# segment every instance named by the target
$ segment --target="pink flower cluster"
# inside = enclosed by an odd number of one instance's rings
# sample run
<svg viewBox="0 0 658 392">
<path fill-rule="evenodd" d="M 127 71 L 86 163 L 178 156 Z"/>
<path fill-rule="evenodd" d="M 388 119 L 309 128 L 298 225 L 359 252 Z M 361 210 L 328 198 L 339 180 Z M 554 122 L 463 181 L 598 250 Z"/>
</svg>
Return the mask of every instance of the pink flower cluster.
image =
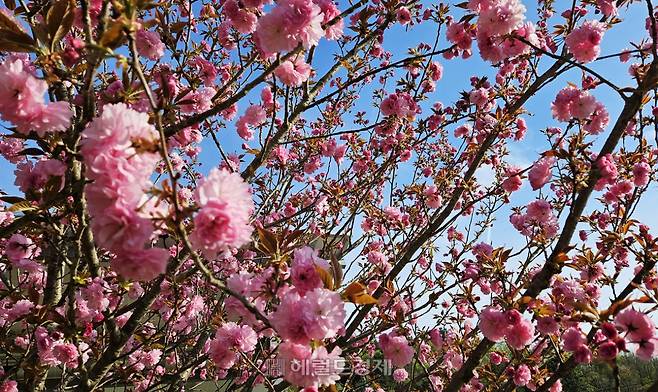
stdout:
<svg viewBox="0 0 658 392">
<path fill-rule="evenodd" d="M 522 186 L 523 182 L 520 174 L 520 169 L 516 167 L 508 167 L 505 171 L 506 178 L 503 181 L 501 185 L 506 192 L 511 193 L 519 190 Z"/>
<path fill-rule="evenodd" d="M 343 370 L 345 361 L 340 355 L 342 351 L 337 346 L 330 353 L 323 345 L 313 350 L 308 345 L 298 344 L 289 341 L 285 341 L 278 346 L 278 354 L 277 359 L 284 364 L 283 373 L 283 378 L 291 384 L 306 388 L 304 391 L 317 391 L 319 387 L 329 386 L 336 383 L 340 378 L 340 374 Z"/>
<path fill-rule="evenodd" d="M 286 86 L 294 87 L 298 87 L 302 85 L 302 83 L 309 79 L 311 72 L 311 66 L 304 61 L 303 57 L 299 57 L 293 61 L 287 60 L 277 67 L 274 73 Z"/>
<path fill-rule="evenodd" d="M 613 156 L 610 154 L 606 154 L 597 159 L 595 164 L 598 171 L 600 177 L 595 185 L 595 189 L 600 191 L 607 185 L 613 185 L 613 186 L 617 183 L 617 179 L 619 175 L 618 169 Z"/>
<path fill-rule="evenodd" d="M 390 95 L 381 102 L 381 111 L 384 116 L 396 116 L 399 118 L 405 118 L 412 121 L 419 112 L 420 114 L 420 108 L 410 94 L 405 92 L 398 92 Z"/>
<path fill-rule="evenodd" d="M 329 138 L 324 141 L 320 147 L 321 155 L 325 157 L 332 158 L 338 163 L 340 164 L 345 156 L 348 146 L 344 144 L 339 145 L 335 138 Z"/>
<path fill-rule="evenodd" d="M 592 354 L 590 349 L 587 345 L 587 340 L 580 330 L 574 326 L 565 331 L 562 335 L 563 347 L 565 351 L 573 352 L 576 362 L 581 363 L 590 363 Z"/>
<path fill-rule="evenodd" d="M 25 160 L 25 156 L 20 154 L 24 148 L 24 144 L 22 140 L 17 138 L 5 137 L 0 137 L 0 155 L 1 155 L 10 162 L 14 164 Z"/>
<path fill-rule="evenodd" d="M 298 292 L 302 295 L 309 291 L 323 287 L 323 282 L 317 269 L 322 269 L 329 273 L 329 262 L 317 256 L 317 251 L 307 246 L 300 249 L 296 249 L 294 253 L 291 272 L 291 280 Z"/>
<path fill-rule="evenodd" d="M 253 139 L 253 131 L 249 126 L 260 126 L 266 121 L 267 117 L 266 113 L 263 107 L 259 105 L 250 105 L 247 109 L 244 115 L 239 118 L 236 123 L 237 132 L 240 137 L 245 140 L 249 140 Z"/>
<path fill-rule="evenodd" d="M 595 20 L 591 20 L 583 23 L 580 27 L 576 28 L 567 35 L 565 42 L 569 51 L 578 62 L 585 63 L 591 62 L 597 58 L 600 52 L 600 46 L 602 38 L 607 28 L 606 24 Z"/>
<path fill-rule="evenodd" d="M 160 36 L 157 32 L 141 29 L 136 32 L 136 45 L 139 54 L 151 60 L 157 60 L 163 56 L 165 47 L 160 38 Z"/>
<path fill-rule="evenodd" d="M 333 291 L 322 288 L 317 288 L 302 295 L 294 291 L 287 293 L 276 310 L 271 316 L 271 323 L 279 334 L 284 340 L 299 344 L 307 344 L 312 340 L 320 340 L 335 337 L 343 327 L 345 315 L 344 304 L 339 294 Z"/>
<path fill-rule="evenodd" d="M 480 53 L 483 59 L 496 63 L 508 58 L 515 57 L 528 52 L 530 47 L 513 36 L 519 36 L 536 46 L 541 46 L 539 38 L 532 23 L 523 23 L 525 10 L 524 4 L 517 0 L 470 0 L 468 4 L 469 9 L 479 13 L 476 36 Z M 449 26 L 449 35 L 455 35 L 451 32 Z"/>
<path fill-rule="evenodd" d="M 210 87 L 214 86 L 215 82 L 219 72 L 214 64 L 200 56 L 196 56 L 187 63 L 200 77 L 205 86 Z M 176 85 L 172 83 L 174 86 Z"/>
<path fill-rule="evenodd" d="M 557 219 L 553 213 L 551 204 L 545 200 L 536 200 L 529 203 L 526 209 L 526 213 L 522 214 L 517 212 L 510 216 L 510 221 L 517 230 L 526 236 L 532 236 L 536 234 L 542 235 L 546 238 L 552 238 L 556 235 L 559 228 Z"/>
<path fill-rule="evenodd" d="M 613 322 L 603 322 L 594 340 L 598 345 L 597 351 L 600 358 L 607 360 L 613 360 L 619 352 L 627 350 L 627 343 L 633 344 L 637 346 L 635 353 L 641 360 L 649 360 L 658 354 L 658 340 L 656 336 L 656 329 L 651 319 L 645 314 L 633 309 L 628 309 L 618 313 Z M 562 334 L 563 345 L 564 351 L 573 352 L 577 363 L 589 363 L 592 358 L 592 352 L 588 346 L 588 341 L 581 331 L 576 327 L 571 327 Z"/>
<path fill-rule="evenodd" d="M 640 358 L 644 360 L 649 360 L 658 354 L 658 340 L 656 336 L 656 328 L 652 320 L 645 314 L 633 309 L 628 309 L 619 313 L 615 318 L 614 322 L 618 329 L 623 333 L 626 341 L 638 346 L 635 354 Z"/>
<path fill-rule="evenodd" d="M 86 187 L 86 195 L 92 220 L 92 226 L 97 243 L 115 254 L 111 266 L 125 278 L 139 280 L 150 280 L 164 272 L 169 254 L 168 250 L 156 248 L 145 248 L 145 244 L 149 242 L 154 231 L 150 216 L 155 213 L 155 206 L 144 201 L 145 191 L 150 185 L 149 179 L 159 158 L 158 154 L 152 151 L 157 142 L 158 136 L 154 127 L 148 123 L 148 115 L 128 108 L 124 103 L 105 105 L 102 114 L 89 123 L 83 134 L 81 151 L 86 165 L 87 177 L 94 181 Z"/>
<path fill-rule="evenodd" d="M 76 323 L 79 325 L 84 325 L 88 323 L 102 321 L 105 317 L 103 313 L 110 307 L 111 302 L 107 295 L 110 290 L 106 283 L 100 278 L 96 278 L 75 294 L 75 309 Z M 133 283 L 133 286 L 138 287 L 138 283 Z"/>
<path fill-rule="evenodd" d="M 621 200 L 625 195 L 629 194 L 633 191 L 635 187 L 633 183 L 629 180 L 622 180 L 610 186 L 608 192 L 605 193 L 604 197 L 605 203 L 613 204 Z"/>
<path fill-rule="evenodd" d="M 343 368 L 343 360 L 340 356 L 341 352 L 340 348 L 335 348 L 329 353 L 323 345 L 312 350 L 310 345 L 311 341 L 319 341 L 335 337 L 344 327 L 345 310 L 343 302 L 339 294 L 333 291 L 322 288 L 316 288 L 301 295 L 295 290 L 286 292 L 276 310 L 270 317 L 271 323 L 283 341 L 278 348 L 278 359 L 284 363 L 284 379 L 295 385 L 303 387 L 316 387 L 330 385 L 339 379 L 339 374 Z M 305 249 L 295 255 L 297 262 L 310 263 L 322 262 L 310 249 Z M 315 286 L 317 277 L 313 277 L 311 286 L 299 281 L 300 274 L 293 272 L 293 281 L 303 287 Z"/>
<path fill-rule="evenodd" d="M 7 298 L 0 300 L 0 325 L 6 326 L 18 320 L 27 315 L 32 313 L 32 310 L 35 306 L 31 301 L 27 300 L 19 300 L 14 303 L 11 299 Z"/>
<path fill-rule="evenodd" d="M 554 118 L 560 121 L 569 121 L 574 118 L 585 122 L 583 127 L 589 134 L 598 134 L 608 125 L 609 119 L 609 115 L 604 105 L 596 100 L 589 92 L 583 91 L 573 86 L 569 86 L 561 90 L 557 95 L 551 106 L 552 114 Z"/>
<path fill-rule="evenodd" d="M 530 382 L 531 378 L 531 372 L 530 368 L 526 365 L 522 364 L 515 369 L 513 373 L 513 380 L 515 385 L 520 386 L 526 386 Z"/>
<path fill-rule="evenodd" d="M 477 25 L 478 33 L 491 36 L 498 35 L 498 36 L 510 33 L 523 22 L 526 9 L 522 3 L 517 0 L 470 0 L 468 4 L 469 9 L 479 12 L 479 16 Z"/>
<path fill-rule="evenodd" d="M 457 51 L 461 50 L 465 58 L 470 57 L 473 37 L 475 34 L 474 26 L 469 24 L 466 22 L 461 22 L 459 23 L 450 23 L 447 28 L 446 37 L 450 42 L 457 46 Z M 451 53 L 446 57 L 451 57 L 455 55 Z"/>
<path fill-rule="evenodd" d="M 440 196 L 438 188 L 434 185 L 429 185 L 423 190 L 423 194 L 425 197 L 425 202 L 428 208 L 435 209 L 440 207 L 442 203 L 442 197 Z"/>
<path fill-rule="evenodd" d="M 5 380 L 0 386 L 0 392 L 19 392 L 18 388 L 18 384 L 16 381 L 12 380 Z"/>
<path fill-rule="evenodd" d="M 212 100 L 217 92 L 213 87 L 204 87 L 195 91 L 191 91 L 182 98 L 183 104 L 180 104 L 181 112 L 185 114 L 191 114 L 203 112 L 209 110 L 212 105 Z"/>
<path fill-rule="evenodd" d="M 241 8 L 237 1 L 233 0 L 229 0 L 224 3 L 223 12 L 226 16 L 231 26 L 235 28 L 239 32 L 243 34 L 248 34 L 253 32 L 256 30 L 257 18 L 256 13 L 252 12 L 259 8 L 262 8 L 262 3 L 266 3 L 259 1 L 250 1 L 244 2 L 245 7 Z"/>
<path fill-rule="evenodd" d="M 250 223 L 250 216 L 253 211 L 253 202 L 249 185 L 245 183 L 239 174 L 225 169 L 213 168 L 207 177 L 199 182 L 195 194 L 195 199 L 200 209 L 194 218 L 194 228 L 190 236 L 194 248 L 202 252 L 207 258 L 213 258 L 220 254 L 248 243 L 253 229 Z"/>
<path fill-rule="evenodd" d="M 651 169 L 650 165 L 646 162 L 642 161 L 644 162 L 639 162 L 634 165 L 632 171 L 633 177 L 633 181 L 634 185 L 638 187 L 645 186 L 649 183 L 650 179 Z"/>
<path fill-rule="evenodd" d="M 323 19 L 322 23 L 324 27 L 324 38 L 331 40 L 335 40 L 341 38 L 343 35 L 343 31 L 344 25 L 343 20 L 339 18 L 341 12 L 336 5 L 333 0 L 315 0 L 314 2 L 319 6 L 323 15 Z M 326 25 L 333 20 L 333 24 L 330 26 Z M 335 17 L 339 19 L 334 21 Z"/>
<path fill-rule="evenodd" d="M 257 335 L 251 327 L 246 325 L 239 325 L 233 322 L 228 322 L 220 327 L 216 332 L 214 339 L 210 342 L 209 355 L 220 369 L 230 369 L 240 358 L 240 353 L 249 353 L 253 351 L 257 343 Z"/>
<path fill-rule="evenodd" d="M 36 339 L 37 353 L 42 364 L 52 366 L 63 365 L 70 368 L 76 368 L 78 365 L 78 360 L 79 356 L 78 347 L 72 343 L 67 343 L 62 340 L 59 334 L 51 335 L 45 327 L 40 326 L 36 328 L 34 334 Z"/>
<path fill-rule="evenodd" d="M 549 182 L 552 176 L 551 170 L 553 165 L 557 162 L 555 157 L 545 157 L 535 162 L 532 168 L 527 175 L 533 190 L 541 189 L 545 184 Z"/>
<path fill-rule="evenodd" d="M 19 132 L 25 134 L 35 131 L 39 137 L 43 137 L 48 133 L 65 131 L 70 125 L 72 112 L 67 102 L 45 102 L 44 96 L 47 92 L 48 86 L 46 82 L 35 77 L 28 69 L 23 60 L 11 58 L 0 64 L 0 116 L 3 120 L 14 124 Z"/>
<path fill-rule="evenodd" d="M 482 58 L 491 62 L 496 63 L 519 56 L 526 54 L 530 52 L 530 46 L 515 37 L 522 38 L 531 44 L 535 47 L 542 47 L 542 41 L 536 31 L 534 24 L 526 22 L 513 31 L 513 35 L 504 37 L 494 36 L 488 36 L 477 33 L 478 47 Z"/>
<path fill-rule="evenodd" d="M 4 254 L 12 264 L 17 264 L 26 259 L 30 259 L 40 253 L 38 248 L 31 239 L 21 234 L 13 234 L 4 245 Z"/>
<path fill-rule="evenodd" d="M 414 357 L 415 351 L 409 344 L 407 340 L 404 336 L 397 335 L 394 331 L 390 333 L 380 335 L 378 339 L 379 344 L 385 358 L 391 361 L 393 366 L 402 368 L 410 363 Z"/>
<path fill-rule="evenodd" d="M 513 309 L 504 312 L 494 307 L 489 306 L 480 312 L 480 329 L 485 337 L 494 342 L 498 342 L 505 340 L 509 346 L 515 349 L 520 350 L 527 346 L 532 340 L 535 333 L 534 327 L 532 323 L 524 318 L 517 310 Z"/>
<path fill-rule="evenodd" d="M 284 0 L 277 3 L 273 10 L 259 19 L 254 36 L 258 46 L 267 58 L 276 53 L 293 50 L 300 43 L 306 48 L 318 44 L 321 37 L 325 34 L 322 27 L 325 17 L 320 6 L 310 0 Z"/>
<path fill-rule="evenodd" d="M 55 159 L 43 159 L 34 164 L 30 161 L 20 162 L 15 171 L 16 178 L 14 183 L 21 191 L 27 194 L 33 192 L 41 190 L 49 183 L 55 186 L 53 190 L 60 191 L 64 185 L 64 176 L 68 167 L 62 162 Z"/>
<path fill-rule="evenodd" d="M 261 294 L 262 287 L 268 279 L 272 276 L 273 271 L 270 267 L 257 276 L 251 273 L 241 272 L 230 276 L 227 280 L 227 286 L 232 290 L 252 302 L 258 310 L 263 311 L 265 307 L 265 300 Z M 262 328 L 262 322 L 257 320 L 253 314 L 235 297 L 228 297 L 224 304 L 227 314 L 227 319 L 231 321 L 240 321 L 255 328 Z"/>
</svg>

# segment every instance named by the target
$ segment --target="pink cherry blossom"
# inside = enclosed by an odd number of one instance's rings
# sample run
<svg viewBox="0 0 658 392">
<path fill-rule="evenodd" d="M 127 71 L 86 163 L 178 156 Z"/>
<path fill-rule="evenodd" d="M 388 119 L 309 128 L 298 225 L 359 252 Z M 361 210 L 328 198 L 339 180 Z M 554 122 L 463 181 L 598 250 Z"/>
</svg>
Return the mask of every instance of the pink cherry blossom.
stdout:
<svg viewBox="0 0 658 392">
<path fill-rule="evenodd" d="M 617 7 L 615 2 L 611 0 L 597 0 L 596 5 L 597 3 L 597 6 L 606 17 L 610 17 L 612 16 L 617 15 L 618 12 Z"/>
<path fill-rule="evenodd" d="M 283 374 L 284 379 L 294 385 L 302 387 L 315 387 L 328 386 L 334 383 L 340 379 L 339 375 L 342 371 L 344 367 L 344 360 L 340 357 L 341 351 L 339 348 L 335 348 L 329 353 L 325 347 L 321 346 L 313 350 L 308 346 L 297 344 L 290 342 L 284 342 L 278 346 L 278 353 L 277 360 L 281 361 L 284 365 Z"/>
<path fill-rule="evenodd" d="M 442 78 L 443 74 L 443 67 L 440 62 L 434 61 L 429 65 L 428 72 L 430 76 L 433 81 L 438 81 Z"/>
<path fill-rule="evenodd" d="M 266 120 L 266 113 L 264 109 L 259 105 L 251 105 L 245 112 L 245 114 L 237 120 L 236 125 L 239 136 L 246 140 L 250 140 L 253 138 L 253 134 L 252 130 L 249 126 L 258 126 L 263 124 Z"/>
<path fill-rule="evenodd" d="M 317 269 L 323 269 L 329 273 L 329 265 L 327 261 L 318 257 L 316 251 L 309 247 L 305 247 L 300 249 L 295 249 L 292 264 L 291 279 L 293 284 L 302 295 L 306 292 L 323 286 L 323 282 Z"/>
<path fill-rule="evenodd" d="M 487 89 L 483 88 L 479 88 L 470 92 L 469 97 L 470 102 L 474 104 L 479 108 L 483 108 L 488 103 L 489 99 L 489 93 Z"/>
<path fill-rule="evenodd" d="M 74 344 L 70 343 L 61 343 L 63 344 L 58 344 L 53 347 L 53 356 L 67 367 L 74 368 L 78 366 L 78 349 Z"/>
<path fill-rule="evenodd" d="M 4 248 L 4 254 L 9 260 L 13 262 L 17 262 L 22 259 L 30 258 L 34 255 L 36 250 L 36 246 L 31 239 L 20 234 L 13 234 L 9 239 Z"/>
<path fill-rule="evenodd" d="M 324 34 L 321 24 L 324 19 L 320 8 L 310 0 L 285 0 L 278 3 L 272 11 L 259 19 L 255 34 L 259 46 L 267 55 L 292 50 L 300 43 L 306 47 L 317 45 L 320 39 Z"/>
<path fill-rule="evenodd" d="M 590 62 L 596 59 L 600 52 L 600 46 L 603 35 L 606 30 L 606 24 L 594 20 L 590 20 L 585 22 L 580 26 L 576 28 L 566 36 L 566 44 L 570 52 L 576 60 L 582 63 Z"/>
<path fill-rule="evenodd" d="M 293 61 L 288 60 L 279 65 L 275 71 L 275 74 L 285 85 L 293 87 L 298 87 L 310 77 L 311 71 L 311 67 L 305 62 L 303 58 L 298 58 Z"/>
<path fill-rule="evenodd" d="M 25 64 L 20 60 L 8 60 L 0 64 L 0 116 L 3 120 L 13 123 L 20 133 L 27 134 L 33 129 L 41 138 L 50 133 L 63 131 L 70 126 L 72 112 L 67 102 L 55 102 L 45 103 L 44 96 L 48 89 L 47 83 L 35 77 L 25 69 Z"/>
<path fill-rule="evenodd" d="M 314 0 L 315 4 L 316 4 L 320 7 L 323 17 L 323 26 L 330 22 L 334 21 L 334 25 L 325 27 L 325 38 L 331 40 L 335 40 L 343 36 L 344 23 L 340 16 L 341 12 L 336 5 L 333 0 Z M 335 22 L 334 20 L 335 18 L 338 18 Z"/>
<path fill-rule="evenodd" d="M 160 38 L 160 36 L 157 32 L 141 29 L 136 32 L 136 41 L 137 49 L 140 55 L 145 57 L 151 60 L 157 60 L 163 56 L 165 47 Z"/>
<path fill-rule="evenodd" d="M 607 111 L 597 102 L 593 96 L 587 92 L 582 91 L 572 86 L 563 89 L 559 92 L 551 106 L 553 117 L 561 121 L 568 121 L 573 118 L 584 120 L 588 118 L 597 110 L 599 110 L 594 120 L 596 123 L 589 126 L 591 133 L 596 133 L 607 124 Z"/>
<path fill-rule="evenodd" d="M 574 353 L 574 356 L 576 363 L 590 363 L 592 358 L 592 353 L 590 349 L 590 348 L 585 345 L 581 345 L 576 348 L 576 349 Z"/>
<path fill-rule="evenodd" d="M 296 293 L 291 293 L 285 296 L 275 312 L 271 315 L 271 323 L 283 338 L 299 344 L 305 344 L 312 339 L 323 339 L 335 336 L 343 326 L 345 314 L 343 303 L 338 294 L 329 290 L 318 288 L 309 292 L 303 297 Z"/>
<path fill-rule="evenodd" d="M 0 137 L 0 155 L 1 155 L 10 162 L 15 164 L 24 161 L 25 157 L 19 153 L 24 149 L 24 144 L 22 140 L 16 138 L 4 137 Z"/>
<path fill-rule="evenodd" d="M 586 339 L 578 329 L 572 327 L 563 333 L 562 338 L 564 344 L 563 347 L 567 351 L 575 352 L 578 348 L 586 343 Z"/>
<path fill-rule="evenodd" d="M 209 257 L 213 257 L 232 248 L 240 247 L 249 241 L 252 229 L 249 223 L 250 216 L 253 210 L 253 203 L 249 187 L 238 174 L 222 169 L 212 169 L 209 175 L 199 183 L 195 195 L 195 200 L 201 208 L 194 219 L 195 226 L 190 236 L 191 241 L 195 247 Z"/>
<path fill-rule="evenodd" d="M 181 112 L 185 114 L 191 114 L 200 113 L 209 110 L 212 106 L 212 101 L 217 92 L 213 87 L 203 87 L 202 88 L 189 92 L 180 100 L 185 103 L 180 105 Z"/>
<path fill-rule="evenodd" d="M 257 336 L 253 329 L 246 325 L 240 325 L 230 322 L 221 326 L 217 331 L 214 338 L 210 344 L 210 357 L 220 368 L 227 369 L 231 368 L 236 361 L 240 358 L 239 353 L 248 353 L 253 351 L 257 343 Z"/>
<path fill-rule="evenodd" d="M 396 12 L 396 17 L 398 21 L 401 25 L 405 25 L 410 23 L 411 21 L 411 14 L 408 8 L 404 7 L 400 7 Z"/>
<path fill-rule="evenodd" d="M 634 352 L 641 360 L 645 361 L 649 361 L 657 355 L 658 351 L 658 340 L 654 338 L 647 340 L 643 340 L 638 343 L 638 349 Z"/>
<path fill-rule="evenodd" d="M 130 251 L 125 251 L 120 253 L 115 256 L 111 263 L 112 269 L 125 278 L 140 281 L 148 281 L 153 279 L 165 272 L 167 263 L 170 255 L 168 250 L 156 248 L 147 248 Z"/>
<path fill-rule="evenodd" d="M 323 339 L 333 337 L 337 335 L 344 325 L 345 314 L 344 305 L 340 295 L 333 291 L 321 288 L 318 288 L 307 293 L 304 297 L 304 313 L 308 314 L 312 318 L 313 322 L 309 325 L 307 329 L 309 336 L 313 339 Z"/>
<path fill-rule="evenodd" d="M 24 193 L 39 192 L 47 185 L 51 185 L 56 191 L 60 191 L 64 185 L 64 178 L 67 168 L 63 162 L 53 159 L 43 159 L 33 165 L 31 161 L 21 162 L 17 165 L 15 185 Z"/>
<path fill-rule="evenodd" d="M 633 181 L 635 185 L 639 187 L 644 186 L 649 182 L 649 176 L 651 172 L 650 166 L 645 162 L 639 162 L 634 165 L 632 170 L 633 176 Z"/>
<path fill-rule="evenodd" d="M 197 56 L 188 61 L 188 65 L 194 69 L 200 76 L 205 86 L 211 87 L 215 84 L 215 80 L 219 73 L 216 67 L 209 61 L 200 56 Z"/>
<path fill-rule="evenodd" d="M 440 207 L 442 203 L 442 199 L 438 192 L 437 186 L 431 185 L 426 187 L 423 193 L 426 198 L 426 203 L 429 208 L 435 209 Z"/>
<path fill-rule="evenodd" d="M 541 189 L 545 184 L 549 182 L 552 176 L 551 170 L 556 161 L 555 157 L 545 157 L 534 163 L 532 168 L 527 175 L 533 190 Z"/>
<path fill-rule="evenodd" d="M 530 382 L 531 378 L 531 372 L 527 365 L 523 364 L 516 368 L 513 379 L 515 385 L 520 386 L 526 386 Z"/>
<path fill-rule="evenodd" d="M 473 30 L 469 24 L 465 23 L 452 23 L 448 25 L 447 33 L 446 35 L 448 40 L 463 50 L 470 50 L 472 44 L 473 34 Z"/>
<path fill-rule="evenodd" d="M 502 187 L 506 192 L 511 193 L 519 190 L 521 187 L 523 183 L 521 177 L 518 175 L 512 175 L 508 177 L 501 183 Z"/>
<path fill-rule="evenodd" d="M 609 360 L 615 359 L 619 351 L 617 345 L 614 341 L 609 340 L 600 345 L 598 349 L 599 356 L 604 359 Z"/>
<path fill-rule="evenodd" d="M 531 322 L 524 319 L 520 319 L 519 321 L 510 325 L 510 329 L 507 331 L 506 340 L 509 346 L 515 349 L 520 350 L 529 345 L 533 338 L 535 332 L 533 324 Z"/>
<path fill-rule="evenodd" d="M 509 327 L 505 313 L 492 307 L 486 307 L 480 314 L 480 329 L 485 337 L 490 340 L 496 342 L 502 341 L 506 335 Z"/>
<path fill-rule="evenodd" d="M 408 377 L 408 373 L 405 369 L 401 368 L 393 371 L 393 377 L 394 381 L 400 383 L 405 381 Z"/>
<path fill-rule="evenodd" d="M 153 231 L 153 227 L 150 221 L 138 215 L 137 211 L 131 207 L 118 202 L 105 209 L 102 215 L 95 217 L 92 222 L 93 228 L 100 245 L 105 247 L 110 250 L 119 251 L 123 249 L 130 250 L 142 247 L 149 239 Z"/>
<path fill-rule="evenodd" d="M 537 330 L 541 333 L 546 335 L 551 334 L 556 334 L 559 330 L 559 325 L 555 319 L 555 318 L 549 316 L 545 316 L 537 319 Z"/>
<path fill-rule="evenodd" d="M 510 33 L 513 29 L 520 25 L 524 18 L 525 8 L 523 4 L 516 0 L 497 0 L 495 1 L 483 1 L 479 2 L 478 32 L 489 35 L 502 35 Z"/>
<path fill-rule="evenodd" d="M 232 26 L 239 32 L 243 34 L 248 34 L 253 32 L 256 30 L 257 18 L 256 14 L 244 8 L 240 8 L 237 1 L 230 0 L 224 3 L 223 11 L 231 23 Z"/>
<path fill-rule="evenodd" d="M 383 334 L 379 336 L 379 344 L 383 352 L 386 359 L 390 360 L 392 365 L 396 367 L 403 367 L 412 362 L 415 351 L 409 344 L 407 340 L 404 336 L 398 336 L 394 334 Z"/>
<path fill-rule="evenodd" d="M 401 118 L 413 119 L 420 110 L 411 96 L 407 93 L 395 93 L 390 95 L 382 101 L 381 108 L 382 113 L 386 116 L 394 115 Z"/>
<path fill-rule="evenodd" d="M 616 325 L 622 332 L 626 332 L 631 340 L 638 341 L 651 339 L 655 333 L 655 326 L 649 317 L 643 313 L 632 309 L 626 309 L 618 314 L 614 320 Z"/>
<path fill-rule="evenodd" d="M 594 113 L 591 116 L 589 120 L 583 127 L 587 132 L 594 135 L 598 134 L 608 125 L 609 121 L 609 114 L 607 110 L 603 104 L 597 101 Z"/>
</svg>

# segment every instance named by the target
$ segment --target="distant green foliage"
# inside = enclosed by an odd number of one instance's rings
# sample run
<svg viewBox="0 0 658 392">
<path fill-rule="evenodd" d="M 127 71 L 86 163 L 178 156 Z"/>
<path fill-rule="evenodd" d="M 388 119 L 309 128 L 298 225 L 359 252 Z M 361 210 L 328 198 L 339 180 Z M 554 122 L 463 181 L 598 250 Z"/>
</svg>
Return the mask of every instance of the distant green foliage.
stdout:
<svg viewBox="0 0 658 392">
<path fill-rule="evenodd" d="M 614 380 L 612 368 L 608 364 L 599 362 L 588 365 L 580 365 L 573 370 L 567 377 L 562 380 L 563 388 L 563 392 L 601 392 L 614 391 Z M 620 370 L 620 388 L 622 392 L 646 392 L 649 387 L 658 379 L 658 360 L 655 359 L 649 362 L 645 362 L 632 355 L 626 355 L 618 358 L 618 363 Z"/>
</svg>

